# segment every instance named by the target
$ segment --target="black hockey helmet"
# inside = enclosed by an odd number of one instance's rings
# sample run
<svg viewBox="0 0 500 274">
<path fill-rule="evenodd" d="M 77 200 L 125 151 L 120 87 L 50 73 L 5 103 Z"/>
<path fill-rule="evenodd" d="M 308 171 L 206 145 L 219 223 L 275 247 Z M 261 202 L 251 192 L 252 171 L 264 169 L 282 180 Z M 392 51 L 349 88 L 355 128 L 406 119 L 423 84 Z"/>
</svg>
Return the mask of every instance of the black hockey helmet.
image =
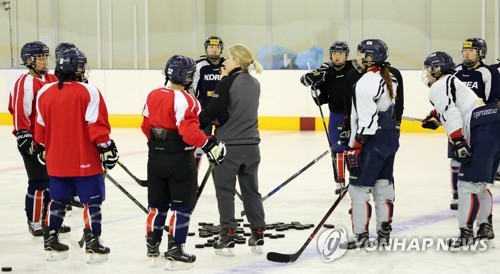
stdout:
<svg viewBox="0 0 500 274">
<path fill-rule="evenodd" d="M 389 55 L 388 47 L 387 47 L 386 43 L 379 39 L 366 39 L 359 43 L 357 48 L 358 52 L 363 54 L 362 61 L 364 65 L 383 65 L 387 59 Z M 372 61 L 366 61 L 366 56 L 372 56 Z"/>
<path fill-rule="evenodd" d="M 34 42 L 29 42 L 24 45 L 21 50 L 21 58 L 24 64 L 27 68 L 32 69 L 36 72 L 42 75 L 48 72 L 48 67 L 46 67 L 41 70 L 36 70 L 36 58 L 41 57 L 46 57 L 50 56 L 49 49 L 47 45 L 42 42 L 38 41 L 32 41 Z"/>
<path fill-rule="evenodd" d="M 204 43 L 205 50 L 208 46 L 213 45 L 219 45 L 222 51 L 224 47 L 224 44 L 221 38 L 221 37 L 213 35 L 207 37 Z"/>
<path fill-rule="evenodd" d="M 87 63 L 87 59 L 85 55 L 79 50 L 75 48 L 70 48 L 60 53 L 56 61 L 56 72 L 66 74 L 71 74 L 84 75 Z"/>
<path fill-rule="evenodd" d="M 175 84 L 179 84 L 184 86 L 187 90 L 193 81 L 193 76 L 195 72 L 196 68 L 196 63 L 192 58 L 180 55 L 173 55 L 167 62 L 164 70 L 164 74 L 168 80 Z"/>
<path fill-rule="evenodd" d="M 329 50 L 330 54 L 330 56 L 333 51 L 341 51 L 346 52 L 346 55 L 349 55 L 350 50 L 348 45 L 347 42 L 343 41 L 336 41 L 330 46 Z"/>
<path fill-rule="evenodd" d="M 476 62 L 486 58 L 487 48 L 487 44 L 485 40 L 481 38 L 470 38 L 465 41 L 464 41 L 462 49 L 462 54 L 465 49 L 475 49 L 477 52 L 477 59 L 475 60 L 467 60 L 463 59 L 463 64 L 466 66 L 473 66 Z"/>
<path fill-rule="evenodd" d="M 69 43 L 63 42 L 57 45 L 55 49 L 55 57 L 57 61 L 58 56 L 64 51 L 70 49 L 77 49 L 77 48 L 73 43 Z"/>
</svg>

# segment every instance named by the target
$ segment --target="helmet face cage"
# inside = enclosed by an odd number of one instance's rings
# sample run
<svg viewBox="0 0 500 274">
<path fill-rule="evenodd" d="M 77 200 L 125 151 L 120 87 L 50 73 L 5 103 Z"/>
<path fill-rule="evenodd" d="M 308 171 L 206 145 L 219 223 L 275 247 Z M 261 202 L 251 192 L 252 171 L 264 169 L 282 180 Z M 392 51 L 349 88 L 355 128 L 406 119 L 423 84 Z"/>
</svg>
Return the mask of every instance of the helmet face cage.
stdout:
<svg viewBox="0 0 500 274">
<path fill-rule="evenodd" d="M 219 36 L 210 36 L 205 40 L 204 45 L 205 51 L 207 54 L 207 56 L 210 60 L 215 61 L 219 60 L 221 56 L 224 46 L 224 44 L 222 40 Z M 221 51 L 219 55 L 208 55 L 207 50 L 207 48 L 210 46 L 219 46 Z"/>
<path fill-rule="evenodd" d="M 332 62 L 334 67 L 340 67 L 344 66 L 346 62 L 350 51 L 349 47 L 347 43 L 343 41 L 336 41 L 330 46 L 329 51 L 330 55 L 330 59 Z M 343 62 L 339 64 L 334 63 L 332 59 L 332 53 L 335 52 L 344 52 L 346 56 L 346 60 Z"/>
<path fill-rule="evenodd" d="M 381 65 L 385 62 L 389 55 L 389 52 L 386 44 L 382 40 L 376 39 L 370 39 L 366 40 L 362 40 L 358 46 L 358 53 L 362 53 L 362 61 L 363 65 Z M 373 60 L 367 61 L 366 59 L 367 56 L 371 56 Z"/>
<path fill-rule="evenodd" d="M 451 56 L 445 52 L 438 51 L 430 54 L 424 62 L 424 67 L 422 71 L 422 80 L 424 84 L 429 85 L 430 80 L 427 76 L 429 73 L 433 77 L 437 79 L 444 74 L 451 74 L 455 72 L 455 64 Z"/>
<path fill-rule="evenodd" d="M 41 75 L 43 75 L 48 72 L 48 66 L 45 65 L 44 67 L 40 68 L 37 67 L 37 58 L 48 58 L 50 55 L 48 46 L 43 43 L 39 41 L 35 41 L 27 43 L 22 47 L 21 52 L 21 58 L 23 62 L 22 66 L 23 65 Z"/>
<path fill-rule="evenodd" d="M 168 79 L 171 83 L 182 85 L 188 90 L 193 81 L 193 76 L 196 69 L 196 63 L 192 58 L 180 55 L 174 55 L 168 60 L 164 70 L 164 74 Z"/>
<path fill-rule="evenodd" d="M 486 57 L 487 49 L 487 45 L 485 40 L 481 38 L 469 38 L 463 43 L 462 52 L 463 64 L 466 66 L 472 66 L 474 65 L 479 61 L 485 58 Z M 476 58 L 473 60 L 469 60 L 465 58 L 465 53 L 470 49 L 472 49 L 476 50 Z"/>
</svg>

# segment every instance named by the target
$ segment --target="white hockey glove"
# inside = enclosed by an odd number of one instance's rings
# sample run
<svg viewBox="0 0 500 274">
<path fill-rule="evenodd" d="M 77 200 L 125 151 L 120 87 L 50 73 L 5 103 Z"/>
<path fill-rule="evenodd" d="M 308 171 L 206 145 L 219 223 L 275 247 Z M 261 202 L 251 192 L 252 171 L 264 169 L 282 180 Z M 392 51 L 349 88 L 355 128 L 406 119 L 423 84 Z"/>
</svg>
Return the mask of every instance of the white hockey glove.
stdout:
<svg viewBox="0 0 500 274">
<path fill-rule="evenodd" d="M 203 150 L 206 154 L 209 161 L 215 165 L 223 164 L 222 163 L 226 155 L 226 151 L 225 144 L 222 142 L 218 140 L 212 135 L 210 136 L 209 136 L 205 144 L 202 148 Z"/>
</svg>

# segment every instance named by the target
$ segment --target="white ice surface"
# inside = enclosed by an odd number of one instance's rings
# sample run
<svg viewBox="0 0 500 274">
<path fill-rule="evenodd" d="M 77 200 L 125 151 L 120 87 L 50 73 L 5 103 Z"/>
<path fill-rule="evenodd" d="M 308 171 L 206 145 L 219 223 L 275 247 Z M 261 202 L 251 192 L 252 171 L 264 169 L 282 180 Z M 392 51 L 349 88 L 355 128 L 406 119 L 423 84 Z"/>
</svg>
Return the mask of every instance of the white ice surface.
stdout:
<svg viewBox="0 0 500 274">
<path fill-rule="evenodd" d="M 103 206 L 103 240 L 111 249 L 109 261 L 92 265 L 85 263 L 84 251 L 75 247 L 82 234 L 82 218 L 80 209 L 76 209 L 64 221 L 73 228 L 69 239 L 61 239 L 70 246 L 69 260 L 47 263 L 41 239 L 33 240 L 27 229 L 24 205 L 27 178 L 10 127 L 2 126 L 0 130 L 2 135 L 0 163 L 0 266 L 13 266 L 13 273 L 162 273 L 164 264 L 160 261 L 153 267 L 145 255 L 145 214 L 111 183 L 107 183 L 107 199 Z M 441 251 L 373 253 L 363 254 L 350 254 L 332 262 L 327 263 L 322 260 L 317 248 L 317 236 L 296 262 L 288 264 L 275 263 L 266 260 L 266 252 L 294 253 L 301 247 L 314 229 L 298 231 L 286 230 L 284 239 L 266 239 L 263 255 L 252 254 L 247 245 L 237 245 L 235 249 L 236 256 L 231 258 L 216 256 L 211 248 L 195 249 L 194 245 L 206 241 L 198 236 L 188 237 L 187 251 L 197 255 L 197 260 L 193 269 L 181 273 L 413 273 L 498 273 L 500 253 L 498 249 L 492 249 L 480 254 L 453 254 Z M 446 157 L 446 137 L 439 134 L 403 134 L 395 165 L 396 197 L 392 236 L 401 238 L 422 237 L 453 237 L 458 234 L 457 219 L 449 209 L 450 195 L 449 161 Z M 336 198 L 330 156 L 328 155 L 265 201 L 266 223 L 299 221 L 303 224 L 311 223 L 316 224 L 321 220 Z M 303 132 L 263 131 L 261 147 L 262 162 L 259 169 L 260 193 L 264 196 L 326 150 L 327 145 L 324 132 Z M 121 160 L 138 178 L 146 179 L 147 146 L 145 138 L 139 129 L 113 129 L 112 135 L 120 152 Z M 199 222 L 219 223 L 213 183 L 210 179 L 192 216 L 190 231 L 197 232 Z M 146 189 L 139 186 L 118 166 L 109 173 L 142 204 L 147 206 Z M 350 200 L 348 194 L 326 222 L 344 227 L 350 232 L 351 224 L 349 214 Z M 500 188 L 491 187 L 495 203 L 493 210 L 494 226 L 498 236 L 498 206 Z M 198 177 L 202 178 L 208 165 L 205 157 Z M 236 217 L 242 211 L 242 203 L 236 197 Z M 371 234 L 375 232 L 374 215 L 370 224 Z M 494 242 L 499 246 L 498 237 Z"/>
</svg>

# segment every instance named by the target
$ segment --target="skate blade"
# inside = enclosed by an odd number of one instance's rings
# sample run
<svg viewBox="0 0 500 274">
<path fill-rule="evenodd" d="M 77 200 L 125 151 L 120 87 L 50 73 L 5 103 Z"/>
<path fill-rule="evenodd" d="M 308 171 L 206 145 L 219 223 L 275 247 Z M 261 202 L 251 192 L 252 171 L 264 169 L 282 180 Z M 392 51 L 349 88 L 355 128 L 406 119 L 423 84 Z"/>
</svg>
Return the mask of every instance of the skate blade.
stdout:
<svg viewBox="0 0 500 274">
<path fill-rule="evenodd" d="M 263 247 L 262 245 L 259 245 L 255 246 L 251 246 L 251 251 L 256 254 L 260 255 L 263 254 Z"/>
<path fill-rule="evenodd" d="M 231 257 L 235 255 L 234 252 L 233 248 L 223 248 L 221 249 L 215 249 L 215 254 L 220 256 L 224 256 Z"/>
<path fill-rule="evenodd" d="M 179 270 L 190 269 L 194 267 L 194 263 L 186 263 L 178 261 L 166 260 L 167 262 L 165 265 L 164 269 L 168 271 L 169 270 Z"/>
<path fill-rule="evenodd" d="M 68 252 L 66 251 L 61 252 L 51 251 L 45 251 L 46 253 L 46 260 L 49 261 L 58 261 L 63 260 L 68 258 Z"/>
<path fill-rule="evenodd" d="M 98 263 L 103 262 L 108 260 L 108 254 L 101 254 L 87 253 L 87 263 Z"/>
</svg>

